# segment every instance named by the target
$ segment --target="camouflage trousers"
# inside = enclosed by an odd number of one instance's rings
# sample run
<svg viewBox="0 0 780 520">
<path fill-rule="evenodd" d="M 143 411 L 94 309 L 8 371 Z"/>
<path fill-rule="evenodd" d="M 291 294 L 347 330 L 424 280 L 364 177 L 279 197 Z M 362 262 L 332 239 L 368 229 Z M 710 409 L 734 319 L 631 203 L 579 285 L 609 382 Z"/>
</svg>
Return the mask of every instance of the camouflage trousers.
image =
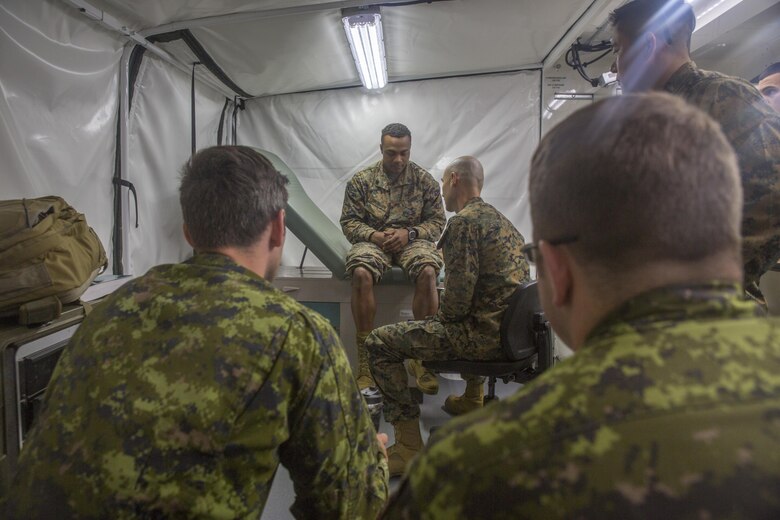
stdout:
<svg viewBox="0 0 780 520">
<path fill-rule="evenodd" d="M 391 424 L 399 421 L 419 418 L 420 412 L 419 405 L 412 397 L 409 391 L 407 374 L 404 365 L 405 359 L 433 360 L 468 359 L 467 348 L 452 343 L 448 338 L 444 326 L 437 318 L 385 325 L 373 330 L 366 340 L 365 344 L 368 351 L 370 367 L 372 375 L 384 398 L 384 409 L 385 420 Z M 483 376 L 463 375 L 463 379 L 480 383 L 484 382 Z"/>
<path fill-rule="evenodd" d="M 365 267 L 372 275 L 375 284 L 381 280 L 383 273 L 391 269 L 393 265 L 398 265 L 405 271 L 412 281 L 416 280 L 423 268 L 428 265 L 433 267 L 438 275 L 443 265 L 443 260 L 440 253 L 433 242 L 425 240 L 416 240 L 407 244 L 400 252 L 393 254 L 387 253 L 374 243 L 370 242 L 360 242 L 353 245 L 347 255 L 346 260 L 346 273 L 351 274 L 356 267 Z"/>
</svg>

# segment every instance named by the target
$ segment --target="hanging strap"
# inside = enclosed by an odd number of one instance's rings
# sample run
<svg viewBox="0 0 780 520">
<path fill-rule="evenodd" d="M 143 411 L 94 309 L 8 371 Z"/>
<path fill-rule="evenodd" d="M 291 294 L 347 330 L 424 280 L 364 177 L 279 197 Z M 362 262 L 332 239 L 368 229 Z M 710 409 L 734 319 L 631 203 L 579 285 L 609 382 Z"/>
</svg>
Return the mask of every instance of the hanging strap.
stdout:
<svg viewBox="0 0 780 520">
<path fill-rule="evenodd" d="M 192 65 L 191 88 L 191 153 L 194 155 L 196 151 L 196 120 L 195 97 L 195 74 L 196 66 L 201 63 L 196 61 Z"/>
<path fill-rule="evenodd" d="M 225 118 L 226 113 L 228 108 L 230 104 L 230 99 L 226 98 L 222 111 L 218 128 L 217 137 L 217 144 L 222 146 L 223 142 L 223 137 Z"/>
<path fill-rule="evenodd" d="M 136 217 L 135 228 L 138 228 L 138 207 L 137 194 L 136 189 L 133 183 L 125 179 L 114 177 L 112 182 L 116 185 L 126 187 L 130 190 L 133 196 L 135 208 L 135 215 Z"/>
</svg>

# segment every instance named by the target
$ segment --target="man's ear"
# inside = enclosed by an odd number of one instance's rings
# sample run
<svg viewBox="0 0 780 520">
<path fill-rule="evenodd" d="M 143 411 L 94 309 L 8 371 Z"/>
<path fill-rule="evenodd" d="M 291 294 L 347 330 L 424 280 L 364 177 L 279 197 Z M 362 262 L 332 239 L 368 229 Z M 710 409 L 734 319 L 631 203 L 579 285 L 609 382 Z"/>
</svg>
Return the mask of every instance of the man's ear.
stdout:
<svg viewBox="0 0 780 520">
<path fill-rule="evenodd" d="M 655 33 L 647 31 L 641 35 L 639 41 L 639 55 L 642 62 L 647 62 L 651 60 L 659 49 L 659 41 Z"/>
<path fill-rule="evenodd" d="M 185 239 L 190 246 L 194 249 L 195 247 L 187 227 L 186 223 L 182 223 L 182 228 Z"/>
<path fill-rule="evenodd" d="M 271 221 L 270 246 L 273 247 L 282 247 L 284 243 L 286 230 L 285 223 L 285 210 L 281 208 Z"/>
<path fill-rule="evenodd" d="M 561 307 L 566 305 L 571 302 L 572 280 L 572 260 L 571 256 L 563 246 L 554 246 L 545 241 L 539 241 L 539 251 L 541 258 L 541 268 L 544 272 L 552 292 L 552 303 L 557 307 Z"/>
</svg>

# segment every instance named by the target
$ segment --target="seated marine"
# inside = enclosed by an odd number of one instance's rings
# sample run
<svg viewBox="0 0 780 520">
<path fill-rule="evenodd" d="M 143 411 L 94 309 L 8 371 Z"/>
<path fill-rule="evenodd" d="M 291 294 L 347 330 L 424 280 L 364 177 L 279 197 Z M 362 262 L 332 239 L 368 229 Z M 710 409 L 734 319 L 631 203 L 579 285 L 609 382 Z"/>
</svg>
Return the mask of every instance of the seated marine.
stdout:
<svg viewBox="0 0 780 520">
<path fill-rule="evenodd" d="M 438 311 L 432 318 L 383 326 L 374 330 L 366 340 L 372 374 L 384 398 L 384 418 L 394 426 L 395 444 L 387 450 L 391 477 L 402 474 L 407 464 L 423 448 L 419 424 L 419 406 L 409 392 L 403 364 L 405 359 L 436 360 L 458 359 L 471 360 L 494 360 L 504 358 L 500 343 L 500 323 L 511 296 L 519 285 L 528 280 L 528 265 L 521 250 L 525 240 L 507 218 L 480 198 L 484 177 L 482 165 L 475 157 L 460 157 L 445 168 L 442 180 L 442 192 L 447 210 L 458 212 L 450 220 L 439 243 L 446 265 L 444 291 Z M 451 406 L 459 406 L 451 401 L 478 400 L 481 405 L 484 379 L 467 375 L 467 389 L 463 397 L 450 396 Z"/>
<path fill-rule="evenodd" d="M 293 515 L 308 518 L 374 518 L 385 503 L 388 489 L 386 460 L 339 339 L 327 321 L 272 286 L 285 239 L 286 180 L 265 157 L 248 147 L 226 146 L 201 150 L 185 164 L 179 192 L 186 238 L 196 255 L 183 263 L 157 266 L 117 290 L 87 316 L 60 358 L 47 392 L 43 410 L 26 439 L 3 518 L 258 518 L 263 511 L 279 462 L 288 469 L 296 491 Z"/>
<path fill-rule="evenodd" d="M 577 353 L 529 383 L 509 398 L 444 425 L 415 460 L 382 518 L 458 518 L 481 519 L 507 518 L 624 519 L 780 518 L 780 319 L 763 317 L 758 305 L 743 298 L 740 225 L 742 196 L 737 158 L 717 122 L 679 97 L 655 93 L 615 96 L 578 111 L 547 133 L 533 156 L 529 187 L 534 242 L 526 247 L 537 268 L 540 301 L 555 332 Z"/>
<path fill-rule="evenodd" d="M 393 265 L 399 265 L 415 283 L 412 311 L 415 319 L 421 319 L 433 315 L 438 307 L 437 277 L 442 267 L 442 260 L 435 246 L 445 224 L 445 217 L 438 184 L 429 172 L 410 160 L 411 134 L 405 124 L 393 123 L 383 128 L 380 138 L 381 160 L 357 173 L 346 186 L 340 223 L 345 236 L 352 245 L 346 257 L 346 270 L 352 280 L 351 308 L 357 332 L 356 338 L 359 367 L 357 384 L 366 396 L 377 395 L 377 390 L 369 369 L 365 345 L 365 339 L 373 328 L 376 309 L 373 287 Z M 438 393 L 438 380 L 414 360 L 409 365 L 416 378 L 418 388 L 428 394 Z"/>
</svg>

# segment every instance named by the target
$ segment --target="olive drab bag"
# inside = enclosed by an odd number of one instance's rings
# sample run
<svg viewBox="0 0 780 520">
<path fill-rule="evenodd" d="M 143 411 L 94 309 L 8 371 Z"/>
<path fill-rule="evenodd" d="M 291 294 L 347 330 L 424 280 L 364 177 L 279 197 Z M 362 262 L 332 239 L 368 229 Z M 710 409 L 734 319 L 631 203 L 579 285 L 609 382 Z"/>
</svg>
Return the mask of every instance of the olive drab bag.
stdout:
<svg viewBox="0 0 780 520">
<path fill-rule="evenodd" d="M 106 253 L 96 234 L 86 221 L 85 217 L 59 197 L 49 196 L 43 198 L 0 201 L 0 316 L 18 316 L 20 324 L 40 323 L 52 320 L 61 314 L 62 305 L 76 301 L 107 264 Z"/>
</svg>

